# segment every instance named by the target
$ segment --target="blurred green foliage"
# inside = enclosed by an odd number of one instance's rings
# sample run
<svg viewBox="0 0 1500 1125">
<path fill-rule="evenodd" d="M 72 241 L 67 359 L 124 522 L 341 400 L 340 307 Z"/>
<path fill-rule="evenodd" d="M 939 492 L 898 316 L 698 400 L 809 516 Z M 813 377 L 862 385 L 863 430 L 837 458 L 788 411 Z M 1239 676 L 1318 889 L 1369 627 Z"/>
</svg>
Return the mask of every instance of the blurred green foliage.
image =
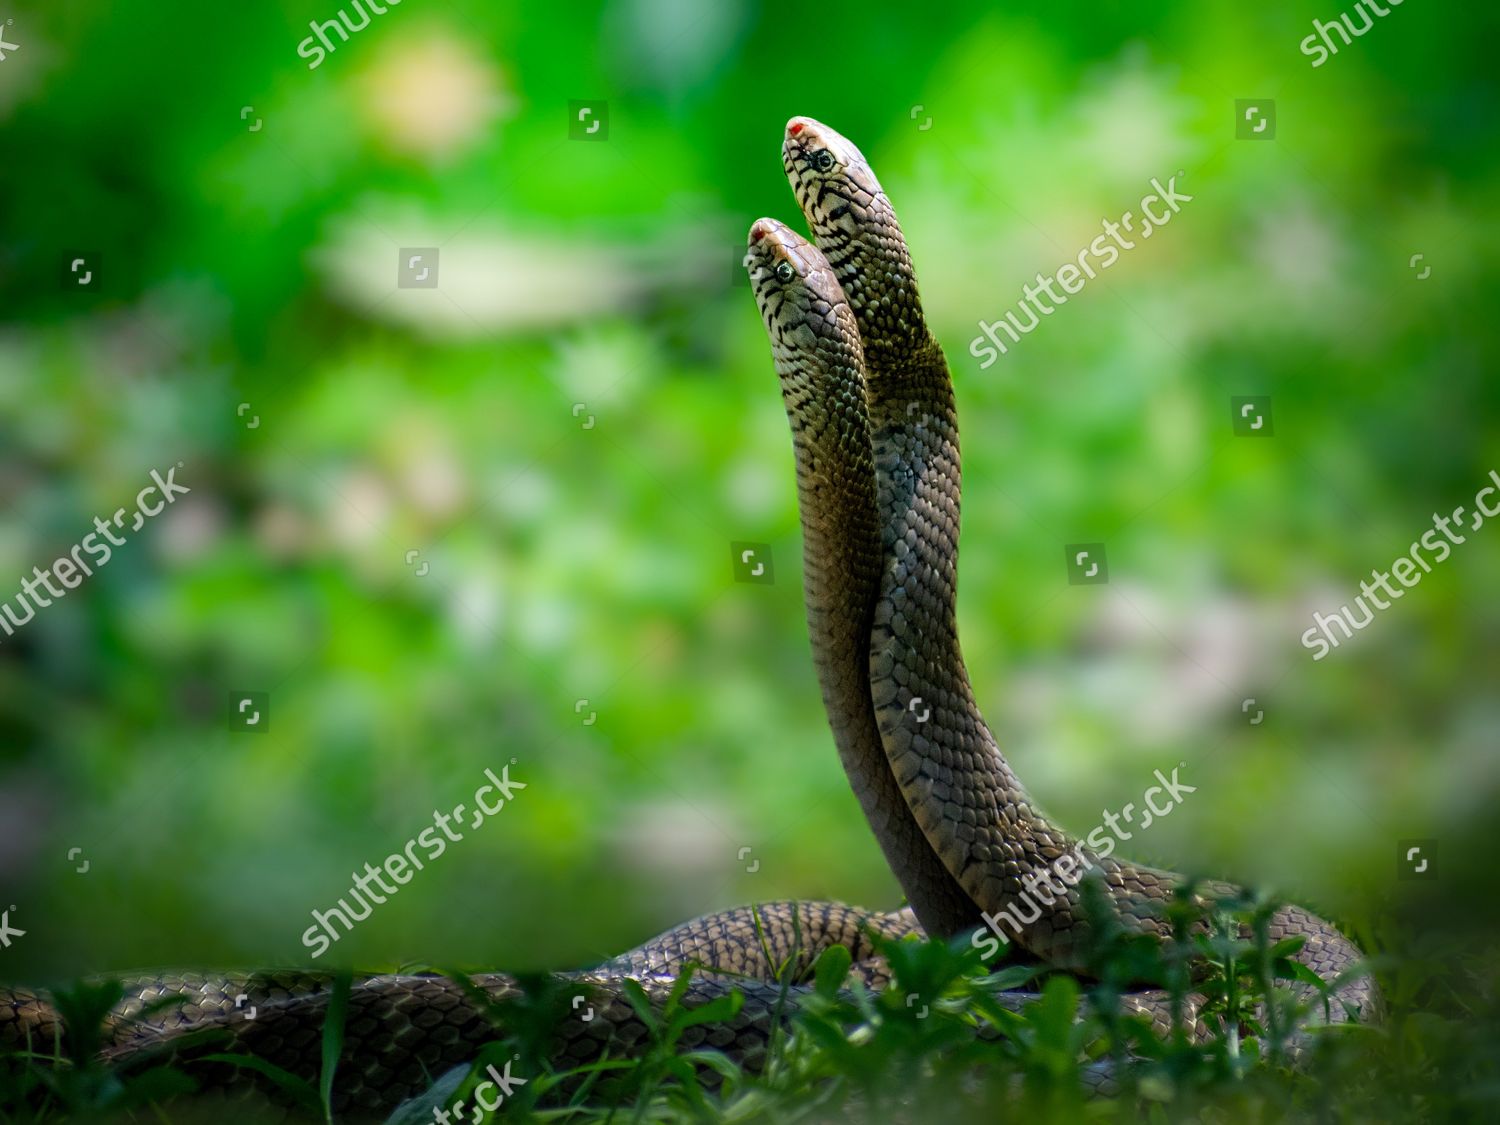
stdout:
<svg viewBox="0 0 1500 1125">
<path fill-rule="evenodd" d="M 954 366 L 967 454 L 961 626 L 978 695 L 1018 772 L 1064 825 L 1084 832 L 1179 761 L 1198 793 L 1127 850 L 1132 858 L 1277 886 L 1374 934 L 1405 910 L 1407 953 L 1487 930 L 1494 904 L 1471 908 L 1464 874 L 1481 873 L 1500 776 L 1495 665 L 1500 528 L 1485 528 L 1351 643 L 1316 664 L 1297 638 L 1500 467 L 1493 319 L 1500 231 L 1493 11 L 1405 4 L 1320 68 L 1297 50 L 1318 5 L 1064 3 L 925 7 L 644 0 L 559 5 L 406 0 L 309 71 L 295 47 L 335 1 L 212 8 L 183 1 L 59 3 L 16 6 L 0 83 L 7 204 L 0 270 L 0 598 L 174 463 L 193 493 L 131 539 L 107 567 L 0 646 L 0 900 L 27 935 L 0 953 L 0 977 L 33 980 L 145 965 L 301 962 L 307 918 L 505 764 L 529 787 L 334 947 L 341 963 L 566 967 L 602 959 L 688 916 L 753 899 L 826 896 L 882 907 L 898 894 L 837 767 L 806 649 L 791 454 L 767 345 L 737 263 L 752 219 L 797 216 L 779 164 L 781 128 L 794 112 L 824 119 L 862 145 L 904 221 L 932 319 Z M 1177 171 L 1194 202 L 985 371 L 967 341 L 1149 189 Z M 1063 544 L 1105 541 L 1111 584 L 1069 586 Z M 1228 399 L 1273 395 L 1275 437 L 1234 438 Z M 1276 98 L 1275 140 L 1235 141 L 1234 100 Z M 775 585 L 733 582 L 729 542 L 770 544 Z M 438 289 L 397 287 L 406 248 L 441 248 Z M 570 100 L 608 101 L 607 140 L 569 140 Z M 1435 878 L 1398 881 L 1398 842 L 1438 839 Z M 270 693 L 266 733 L 231 731 L 232 695 Z M 101 267 L 87 292 L 67 272 L 80 251 Z"/>
<path fill-rule="evenodd" d="M 185 1034 L 99 1058 L 105 1020 L 122 995 L 119 981 L 61 991 L 53 999 L 68 1028 L 61 1047 L 29 1055 L 0 1051 L 0 1112 L 18 1123 L 133 1120 L 147 1103 L 156 1119 L 183 1123 L 218 1120 L 226 1085 L 234 1088 L 234 1120 L 371 1120 L 403 1125 L 432 1120 L 698 1123 L 828 1121 L 995 1121 L 1022 1113 L 1029 1122 L 1490 1121 L 1496 1099 L 1493 1009 L 1453 1022 L 1397 1002 L 1377 1025 L 1349 1022 L 1307 1030 L 1305 1021 L 1344 1011 L 1323 981 L 1292 959 L 1303 938 L 1272 942 L 1268 929 L 1279 904 L 1250 894 L 1205 902 L 1183 886 L 1165 911 L 1174 933 L 1166 942 L 1124 932 L 1096 882 L 1084 880 L 1091 981 L 1019 963 L 991 972 L 969 941 L 878 940 L 891 980 L 874 991 L 851 968 L 850 950 L 836 944 L 815 958 L 795 950 L 759 981 L 696 980 L 690 966 L 673 982 L 624 980 L 621 989 L 590 990 L 589 1000 L 633 1012 L 636 1037 L 623 1055 L 580 1061 L 557 1044 L 577 1041 L 578 977 L 546 974 L 452 980 L 496 1038 L 397 1107 L 392 1089 L 378 1109 L 334 1077 L 368 1058 L 368 1006 L 350 1020 L 348 1007 L 363 986 L 340 978 L 321 1026 L 322 1054 L 277 1055 L 290 1069 L 246 1052 L 213 1020 Z M 779 1013 L 763 1053 L 722 1052 L 758 1010 Z M 1128 982 L 1149 983 L 1167 1000 L 1163 1021 L 1121 1002 Z M 164 1010 L 188 997 L 155 1000 Z M 283 1037 L 258 1039 L 274 1051 Z M 1192 993 L 1206 1000 L 1193 1017 Z"/>
</svg>

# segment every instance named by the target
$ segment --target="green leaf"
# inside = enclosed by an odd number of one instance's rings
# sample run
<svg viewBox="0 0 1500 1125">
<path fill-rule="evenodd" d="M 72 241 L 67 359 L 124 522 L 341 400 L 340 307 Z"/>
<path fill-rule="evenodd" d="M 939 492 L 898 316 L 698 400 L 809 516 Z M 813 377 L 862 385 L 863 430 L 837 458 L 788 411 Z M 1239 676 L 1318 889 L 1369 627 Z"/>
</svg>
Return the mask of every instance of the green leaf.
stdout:
<svg viewBox="0 0 1500 1125">
<path fill-rule="evenodd" d="M 665 1008 L 668 1013 L 675 1011 L 679 1005 L 682 998 L 686 993 L 690 984 L 696 966 L 695 962 L 688 962 L 681 969 L 671 988 Z"/>
<path fill-rule="evenodd" d="M 210 1062 L 226 1064 L 255 1071 L 270 1079 L 291 1098 L 312 1113 L 318 1113 L 321 1108 L 318 1094 L 306 1081 L 266 1060 L 253 1055 L 224 1053 L 207 1055 L 194 1060 L 194 1062 Z"/>
<path fill-rule="evenodd" d="M 352 973 L 346 970 L 340 972 L 335 978 L 325 1013 L 322 1041 L 322 1068 L 320 1078 L 321 1102 L 326 1121 L 332 1125 L 333 1119 L 331 1104 L 332 1089 L 337 1067 L 343 1048 L 345 1027 L 352 985 Z"/>
<path fill-rule="evenodd" d="M 1291 957 L 1306 945 L 1306 935 L 1297 935 L 1283 939 L 1272 946 L 1268 951 L 1268 956 L 1273 959 L 1284 957 Z"/>
<path fill-rule="evenodd" d="M 622 990 L 628 1003 L 646 1026 L 649 1032 L 654 1036 L 660 1034 L 661 1026 L 651 1002 L 640 983 L 633 978 L 625 978 L 622 983 Z"/>
<path fill-rule="evenodd" d="M 673 1017 L 673 1028 L 679 1030 L 706 1023 L 723 1022 L 733 1018 L 743 1007 L 744 997 L 739 989 L 733 989 L 729 992 L 719 996 L 708 1002 L 690 1009 L 680 1009 Z"/>
<path fill-rule="evenodd" d="M 50 992 L 52 1003 L 67 1031 L 66 1039 L 72 1060 L 83 1069 L 91 1066 L 104 1040 L 103 1030 L 112 1010 L 124 997 L 124 986 L 119 980 L 110 979 L 99 982 L 82 981 L 69 989 L 57 989 Z"/>
<path fill-rule="evenodd" d="M 198 1083 L 182 1071 L 167 1065 L 147 1070 L 128 1079 L 109 1101 L 109 1109 L 123 1109 L 164 1101 L 176 1096 L 193 1092 L 198 1088 Z"/>
<path fill-rule="evenodd" d="M 1079 985 L 1072 977 L 1059 975 L 1051 978 L 1047 983 L 1040 998 L 1033 1007 L 1032 1025 L 1037 1028 L 1040 1038 L 1052 1044 L 1066 1043 L 1076 1019 L 1079 996 Z"/>
<path fill-rule="evenodd" d="M 444 1073 L 423 1093 L 402 1103 L 386 1120 L 384 1125 L 427 1125 L 437 1119 L 436 1111 L 445 1108 L 463 1083 L 474 1064 L 462 1064 Z"/>
<path fill-rule="evenodd" d="M 1032 981 L 1045 970 L 1046 966 L 1018 964 L 1006 967 L 995 973 L 977 979 L 974 984 L 991 992 L 1013 990 Z"/>
<path fill-rule="evenodd" d="M 1318 974 L 1305 964 L 1294 960 L 1286 959 L 1279 961 L 1276 965 L 1277 976 L 1296 980 L 1314 986 L 1321 992 L 1327 989 L 1327 983 Z"/>
<path fill-rule="evenodd" d="M 831 945 L 821 954 L 815 966 L 815 993 L 827 999 L 833 999 L 847 979 L 852 963 L 852 955 L 848 948 L 842 945 Z"/>
</svg>

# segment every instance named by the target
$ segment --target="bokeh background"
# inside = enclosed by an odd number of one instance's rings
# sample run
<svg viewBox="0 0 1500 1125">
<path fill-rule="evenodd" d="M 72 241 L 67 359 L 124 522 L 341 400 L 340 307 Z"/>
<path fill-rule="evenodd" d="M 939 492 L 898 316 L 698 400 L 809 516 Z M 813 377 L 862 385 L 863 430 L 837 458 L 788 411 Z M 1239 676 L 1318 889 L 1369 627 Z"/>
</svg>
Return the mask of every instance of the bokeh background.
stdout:
<svg viewBox="0 0 1500 1125">
<path fill-rule="evenodd" d="M 1134 858 L 1277 886 L 1383 946 L 1488 927 L 1484 869 L 1499 782 L 1500 526 L 1485 527 L 1355 639 L 1317 663 L 1298 637 L 1500 469 L 1495 317 L 1500 181 L 1493 11 L 1403 4 L 1317 69 L 1297 47 L 1329 5 L 1207 2 L 884 5 L 619 0 L 557 4 L 405 0 L 310 70 L 296 47 L 339 3 L 56 2 L 7 6 L 0 93 L 5 199 L 0 291 L 0 597 L 69 548 L 169 465 L 193 492 L 143 528 L 102 571 L 0 646 L 0 905 L 25 935 L 0 952 L 0 979 L 43 981 L 145 965 L 305 964 L 308 918 L 505 764 L 528 787 L 339 943 L 323 962 L 567 968 L 600 960 L 692 915 L 753 900 L 809 895 L 888 907 L 898 894 L 838 769 L 807 654 L 791 449 L 767 345 L 738 261 L 754 217 L 797 218 L 778 150 L 790 114 L 822 118 L 862 145 L 904 220 L 931 318 L 954 367 L 966 452 L 960 628 L 979 697 L 1020 775 L 1057 819 L 1083 833 L 1176 766 L 1197 792 L 1125 849 Z M 967 342 L 1150 190 L 1172 174 L 1193 202 L 984 371 Z M 1069 585 L 1064 544 L 1105 542 L 1110 583 Z M 1235 437 L 1230 397 L 1272 395 L 1274 436 Z M 1275 99 L 1275 139 L 1236 140 L 1235 100 Z M 439 248 L 437 288 L 398 287 L 402 248 Z M 767 544 L 775 582 L 735 582 L 730 543 Z M 268 693 L 263 733 L 232 729 L 232 697 Z M 608 115 L 603 140 L 569 139 L 577 101 Z M 1424 876 L 1404 879 L 1399 854 L 1414 839 L 1436 860 Z M 67 269 L 80 252 L 100 267 L 86 288 Z"/>
</svg>

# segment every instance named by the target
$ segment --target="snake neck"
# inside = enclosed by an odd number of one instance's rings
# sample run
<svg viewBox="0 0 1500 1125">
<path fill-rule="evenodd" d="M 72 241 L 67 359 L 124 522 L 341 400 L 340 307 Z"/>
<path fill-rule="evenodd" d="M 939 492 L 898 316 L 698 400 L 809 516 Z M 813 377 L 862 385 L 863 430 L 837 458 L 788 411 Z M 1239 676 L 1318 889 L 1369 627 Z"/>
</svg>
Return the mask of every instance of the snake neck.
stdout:
<svg viewBox="0 0 1500 1125">
<path fill-rule="evenodd" d="M 870 379 L 869 405 L 882 527 L 882 570 L 870 641 L 871 687 L 884 746 L 893 771 L 928 839 L 967 893 L 988 912 L 1008 909 L 1028 888 L 1027 877 L 1075 844 L 1037 811 L 1005 757 L 979 709 L 961 649 L 957 619 L 961 462 L 955 400 L 942 351 L 932 338 L 897 370 Z"/>
<path fill-rule="evenodd" d="M 912 816 L 953 880 L 987 916 L 1009 911 L 1017 920 L 1010 934 L 1032 953 L 1063 962 L 1079 934 L 1077 890 L 1058 898 L 1028 917 L 1037 877 L 1078 844 L 1037 811 L 1006 760 L 978 708 L 960 648 L 956 616 L 961 474 L 956 404 L 947 362 L 923 315 L 916 275 L 898 219 L 872 170 L 852 145 L 823 128 L 822 136 L 844 156 L 843 176 L 832 181 L 809 176 L 791 154 L 786 161 L 800 204 L 855 314 L 863 347 L 881 534 L 882 566 L 869 645 L 870 687 L 884 752 Z"/>
<path fill-rule="evenodd" d="M 784 403 L 791 426 L 804 554 L 804 596 L 812 650 L 828 718 L 846 768 L 871 720 L 869 704 L 860 705 L 868 676 L 859 668 L 867 647 L 879 577 L 879 528 L 876 506 L 872 455 L 858 344 L 831 333 L 820 336 L 812 353 L 790 353 L 777 357 Z M 846 324 L 851 318 L 846 305 L 824 312 L 830 322 Z"/>
<path fill-rule="evenodd" d="M 861 209 L 843 203 L 809 212 L 809 219 L 848 298 L 858 324 L 870 388 L 882 394 L 941 392 L 944 382 L 921 377 L 943 362 L 941 349 L 927 324 L 920 299 L 915 271 L 894 212 L 871 172 L 868 180 L 876 187 Z M 871 401 L 873 423 L 876 403 Z"/>
<path fill-rule="evenodd" d="M 928 844 L 890 770 L 877 727 L 869 678 L 869 645 L 881 572 L 880 520 L 859 332 L 846 300 L 819 301 L 793 315 L 789 304 L 766 318 L 792 435 L 804 551 L 804 593 L 812 653 L 821 694 L 840 760 L 863 813 L 918 920 L 929 934 L 950 936 L 981 924 L 979 911 Z"/>
</svg>

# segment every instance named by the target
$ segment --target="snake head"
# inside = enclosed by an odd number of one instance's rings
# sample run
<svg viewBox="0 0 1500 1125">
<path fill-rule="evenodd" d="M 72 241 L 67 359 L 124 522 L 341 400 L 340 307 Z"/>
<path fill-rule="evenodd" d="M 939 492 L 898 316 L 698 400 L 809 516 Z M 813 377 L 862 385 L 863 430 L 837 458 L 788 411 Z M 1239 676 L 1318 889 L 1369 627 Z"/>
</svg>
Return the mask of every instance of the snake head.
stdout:
<svg viewBox="0 0 1500 1125">
<path fill-rule="evenodd" d="M 832 267 L 818 248 L 784 224 L 769 218 L 760 218 L 751 227 L 744 262 L 783 380 L 823 370 L 844 377 L 863 363 L 857 324 Z"/>
<path fill-rule="evenodd" d="M 821 242 L 828 227 L 836 226 L 853 233 L 861 221 L 869 222 L 888 210 L 883 191 L 864 156 L 854 144 L 834 129 L 811 118 L 799 116 L 788 121 L 783 146 L 783 161 L 787 175 L 802 208 L 812 222 L 816 214 L 822 219 L 814 228 Z"/>
<path fill-rule="evenodd" d="M 847 306 L 845 295 L 827 259 L 813 244 L 777 220 L 761 217 L 750 228 L 745 264 L 758 305 L 773 341 L 782 335 L 803 346 L 813 345 L 818 322 L 834 320 L 834 308 Z"/>
<path fill-rule="evenodd" d="M 935 349 L 922 314 L 915 275 L 900 224 L 883 189 L 859 148 L 838 132 L 814 119 L 798 116 L 787 122 L 782 163 L 814 238 L 836 264 L 837 276 L 858 322 L 870 379 L 905 363 L 914 350 Z"/>
</svg>

